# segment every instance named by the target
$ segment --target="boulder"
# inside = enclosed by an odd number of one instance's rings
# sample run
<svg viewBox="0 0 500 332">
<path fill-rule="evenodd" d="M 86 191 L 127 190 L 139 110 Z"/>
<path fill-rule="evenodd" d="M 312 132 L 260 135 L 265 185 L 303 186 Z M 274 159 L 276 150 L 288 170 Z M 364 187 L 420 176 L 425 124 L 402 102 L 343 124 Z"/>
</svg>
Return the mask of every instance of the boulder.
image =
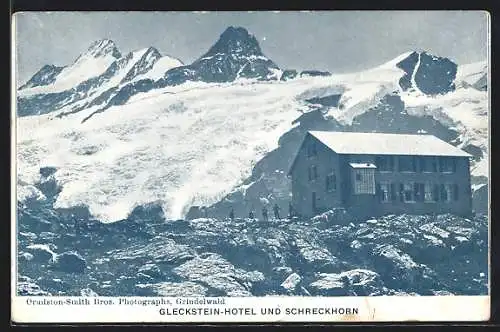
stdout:
<svg viewBox="0 0 500 332">
<path fill-rule="evenodd" d="M 143 273 L 153 278 L 160 278 L 164 275 L 163 274 L 160 269 L 156 264 L 146 264 L 142 266 L 141 266 L 138 271 L 139 273 Z"/>
<path fill-rule="evenodd" d="M 205 255 L 195 258 L 173 269 L 173 272 L 180 277 L 187 279 L 194 282 L 199 282 L 205 284 L 218 291 L 220 295 L 233 296 L 252 296 L 250 290 L 253 282 L 261 282 L 265 279 L 263 274 L 257 271 L 247 271 L 236 268 L 230 263 L 219 255 L 214 253 L 207 253 Z"/>
<path fill-rule="evenodd" d="M 80 296 L 85 297 L 95 297 L 99 296 L 96 292 L 89 288 L 85 288 L 80 290 Z"/>
<path fill-rule="evenodd" d="M 295 290 L 300 283 L 302 279 L 301 278 L 297 273 L 292 273 L 285 279 L 281 285 L 284 289 L 288 291 L 292 291 Z"/>
<path fill-rule="evenodd" d="M 28 283 L 24 282 L 22 283 L 18 283 L 17 287 L 18 289 L 18 294 L 22 296 L 50 296 L 52 295 L 48 292 L 43 290 L 37 285 L 33 283 Z"/>
<path fill-rule="evenodd" d="M 58 278 L 53 278 L 45 276 L 42 276 L 37 279 L 36 283 L 42 288 L 54 294 L 67 292 L 70 288 L 70 284 Z"/>
<path fill-rule="evenodd" d="M 63 253 L 56 256 L 53 262 L 53 267 L 54 269 L 70 273 L 83 273 L 87 266 L 85 259 L 78 253 L 74 251 L 69 251 Z"/>
<path fill-rule="evenodd" d="M 422 272 L 422 267 L 413 260 L 412 257 L 392 245 L 385 245 L 377 245 L 372 252 L 373 264 L 379 272 L 383 280 L 395 287 L 399 286 L 402 288 L 411 287 L 415 285 L 416 278 L 420 279 Z"/>
<path fill-rule="evenodd" d="M 110 251 L 109 254 L 116 260 L 129 261 L 130 263 L 143 264 L 150 262 L 174 265 L 179 265 L 193 258 L 194 256 L 194 251 L 189 246 L 177 244 L 174 240 L 162 236 L 158 236 L 146 242 L 136 243 L 122 249 Z"/>
<path fill-rule="evenodd" d="M 20 252 L 19 255 L 19 260 L 24 262 L 28 262 L 34 259 L 34 255 L 27 252 Z"/>
<path fill-rule="evenodd" d="M 38 237 L 35 233 L 31 232 L 20 232 L 19 231 L 18 236 L 19 241 L 23 241 L 30 242 L 36 241 Z"/>
<path fill-rule="evenodd" d="M 309 289 L 313 295 L 332 296 L 353 296 L 359 295 L 363 296 L 372 295 L 384 289 L 380 276 L 375 272 L 363 269 L 355 269 L 336 274 L 322 273 L 318 274 L 318 279 L 310 284 Z"/>
<path fill-rule="evenodd" d="M 26 251 L 32 255 L 33 256 L 32 260 L 33 262 L 42 263 L 48 263 L 54 259 L 56 255 L 56 253 L 52 250 L 48 244 L 34 244 L 27 247 L 26 246 Z"/>
</svg>

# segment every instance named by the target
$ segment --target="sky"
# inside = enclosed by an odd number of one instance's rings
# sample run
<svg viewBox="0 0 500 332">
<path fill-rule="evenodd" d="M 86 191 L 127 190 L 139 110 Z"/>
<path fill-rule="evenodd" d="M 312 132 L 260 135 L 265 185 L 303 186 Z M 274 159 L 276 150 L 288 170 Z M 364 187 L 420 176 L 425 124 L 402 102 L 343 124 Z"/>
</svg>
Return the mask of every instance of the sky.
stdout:
<svg viewBox="0 0 500 332">
<path fill-rule="evenodd" d="M 425 50 L 432 54 L 447 57 L 459 64 L 470 63 L 487 59 L 488 45 L 488 17 L 485 11 L 317 11 L 313 12 L 283 11 L 279 12 L 207 12 L 203 13 L 187 12 L 27 12 L 15 14 L 15 40 L 18 83 L 24 83 L 44 65 L 51 64 L 60 66 L 69 65 L 96 40 L 107 38 L 114 41 L 122 54 L 138 49 L 153 46 L 165 55 L 171 55 L 186 63 L 190 63 L 206 52 L 228 26 L 240 26 L 245 28 L 258 39 L 264 54 L 284 69 L 308 69 L 327 70 L 333 73 L 351 72 L 374 67 L 410 50 Z"/>
</svg>

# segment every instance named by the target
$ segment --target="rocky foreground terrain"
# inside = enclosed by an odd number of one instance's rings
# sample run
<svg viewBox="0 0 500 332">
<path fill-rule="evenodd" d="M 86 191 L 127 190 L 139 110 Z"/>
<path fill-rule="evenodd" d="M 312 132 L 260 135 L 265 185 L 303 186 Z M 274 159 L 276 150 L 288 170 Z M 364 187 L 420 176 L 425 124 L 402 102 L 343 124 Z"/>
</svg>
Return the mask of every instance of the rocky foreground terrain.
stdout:
<svg viewBox="0 0 500 332">
<path fill-rule="evenodd" d="M 106 224 L 88 217 L 85 210 L 58 211 L 41 204 L 18 207 L 18 292 L 22 295 L 123 296 L 255 296 L 278 295 L 333 296 L 358 295 L 474 295 L 487 293 L 488 273 L 488 229 L 486 216 L 477 216 L 472 219 L 459 218 L 450 215 L 430 216 L 395 215 L 354 223 L 340 211 L 331 211 L 310 220 L 274 220 L 267 222 L 246 219 L 220 220 L 207 218 L 171 221 L 163 219 L 160 207 L 153 205 L 136 208 L 127 220 Z"/>
</svg>

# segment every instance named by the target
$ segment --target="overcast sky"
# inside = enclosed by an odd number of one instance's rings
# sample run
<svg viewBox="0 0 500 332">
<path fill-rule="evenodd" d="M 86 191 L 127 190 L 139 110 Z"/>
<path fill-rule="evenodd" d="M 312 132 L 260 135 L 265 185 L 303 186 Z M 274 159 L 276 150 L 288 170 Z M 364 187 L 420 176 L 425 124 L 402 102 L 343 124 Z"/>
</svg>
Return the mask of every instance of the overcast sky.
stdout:
<svg viewBox="0 0 500 332">
<path fill-rule="evenodd" d="M 201 13 L 181 12 L 29 12 L 16 14 L 16 30 L 18 82 L 25 82 L 45 64 L 69 65 L 96 40 L 106 38 L 113 40 L 123 54 L 136 49 L 153 46 L 162 53 L 174 56 L 186 63 L 190 63 L 206 51 L 214 43 L 225 28 L 231 25 L 244 27 L 258 39 L 264 53 L 282 68 L 327 70 L 333 73 L 354 71 L 369 68 L 389 60 L 404 52 L 411 50 L 426 50 L 433 54 L 447 57 L 460 64 L 483 60 L 487 58 L 488 20 L 486 12 L 474 11 L 325 11 L 321 12 L 218 12 Z"/>
</svg>

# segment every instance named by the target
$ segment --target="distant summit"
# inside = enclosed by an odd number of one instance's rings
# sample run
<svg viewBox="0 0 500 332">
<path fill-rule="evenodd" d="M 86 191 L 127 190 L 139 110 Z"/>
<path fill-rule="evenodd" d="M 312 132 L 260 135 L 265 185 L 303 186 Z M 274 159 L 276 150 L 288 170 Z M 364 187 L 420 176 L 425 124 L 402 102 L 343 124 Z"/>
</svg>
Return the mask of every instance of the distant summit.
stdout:
<svg viewBox="0 0 500 332">
<path fill-rule="evenodd" d="M 407 57 L 398 62 L 396 66 L 404 71 L 405 75 L 400 79 L 399 84 L 403 90 L 408 90 L 413 89 L 429 95 L 434 95 L 443 94 L 455 90 L 455 85 L 454 83 L 457 71 L 457 64 L 447 58 L 432 55 L 424 51 L 420 52 L 415 51 L 410 53 Z"/>
<path fill-rule="evenodd" d="M 234 27 L 230 26 L 220 36 L 218 40 L 203 57 L 212 56 L 220 53 L 229 54 L 252 55 L 258 56 L 263 55 L 258 42 L 256 38 L 248 32 L 245 28 L 239 27 Z"/>
<path fill-rule="evenodd" d="M 133 78 L 145 73 L 153 67 L 153 66 L 162 56 L 158 50 L 154 47 L 150 47 L 141 51 L 142 54 L 137 62 L 135 63 L 122 80 L 122 82 L 131 81 Z"/>
<path fill-rule="evenodd" d="M 275 80 L 279 78 L 281 74 L 280 68 L 263 54 L 256 38 L 245 29 L 241 27 L 228 27 L 220 36 L 216 43 L 203 55 L 190 65 L 174 68 L 166 73 L 164 81 L 164 85 L 174 85 L 181 84 L 187 81 L 220 82 L 231 82 L 238 78 L 255 78 L 261 80 Z"/>
<path fill-rule="evenodd" d="M 87 55 L 93 57 L 102 57 L 108 55 L 110 55 L 116 58 L 120 58 L 121 54 L 116 45 L 112 40 L 107 39 L 104 39 L 93 42 L 88 49 L 83 55 L 83 56 Z"/>
</svg>

